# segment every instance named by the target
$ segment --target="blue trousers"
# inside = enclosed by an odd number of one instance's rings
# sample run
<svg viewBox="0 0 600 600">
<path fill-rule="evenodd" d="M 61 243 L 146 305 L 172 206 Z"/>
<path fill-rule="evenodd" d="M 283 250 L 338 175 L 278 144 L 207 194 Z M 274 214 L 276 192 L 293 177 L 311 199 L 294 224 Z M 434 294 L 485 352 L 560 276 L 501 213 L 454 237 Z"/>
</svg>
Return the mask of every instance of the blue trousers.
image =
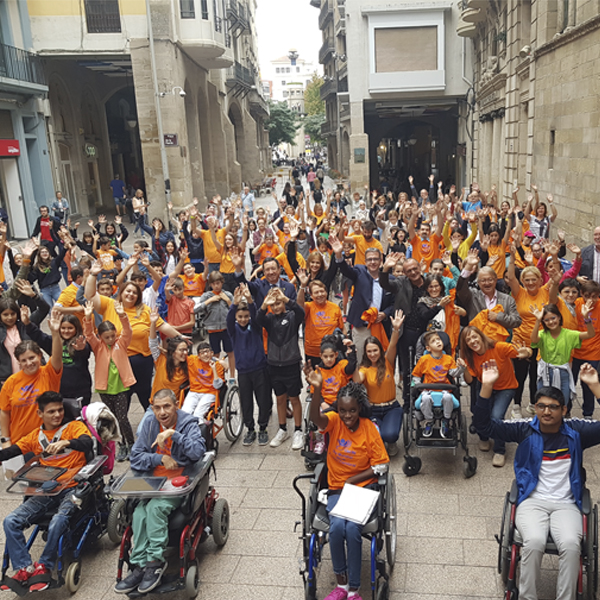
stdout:
<svg viewBox="0 0 600 600">
<path fill-rule="evenodd" d="M 508 407 L 515 396 L 516 389 L 507 389 L 505 390 L 494 390 L 492 394 L 492 404 L 491 419 L 504 420 L 505 414 Z M 494 443 L 493 453 L 505 454 L 505 441 L 495 439 Z M 487 438 L 480 436 L 481 439 L 485 441 Z"/>
<path fill-rule="evenodd" d="M 74 489 L 68 489 L 53 497 L 48 496 L 30 497 L 4 519 L 4 528 L 6 540 L 6 547 L 14 569 L 18 570 L 32 564 L 32 560 L 29 552 L 26 548 L 26 541 L 23 531 L 34 524 L 48 512 L 55 512 L 48 529 L 48 538 L 41 556 L 38 562 L 45 565 L 51 571 L 56 561 L 60 537 L 68 530 L 71 516 L 79 508 L 70 500 Z"/>
<path fill-rule="evenodd" d="M 329 539 L 330 551 L 334 573 L 338 575 L 347 573 L 350 588 L 360 589 L 362 536 L 362 525 L 337 517 L 329 515 L 330 524 Z M 334 508 L 340 497 L 339 493 L 328 497 L 327 509 L 328 513 Z"/>
<path fill-rule="evenodd" d="M 571 395 L 570 388 L 570 381 L 569 374 L 566 370 L 562 369 L 558 369 L 560 376 L 560 388 L 565 400 L 565 404 L 569 407 L 569 411 L 571 406 L 570 395 Z M 542 380 L 538 378 L 537 385 L 538 391 L 543 385 Z M 555 368 L 551 366 L 549 368 L 551 378 L 553 376 Z M 584 385 L 582 382 L 582 386 Z"/>
<path fill-rule="evenodd" d="M 372 405 L 372 417 L 378 425 L 381 437 L 385 443 L 394 443 L 398 440 L 402 426 L 403 410 L 397 401 L 391 405 L 383 407 L 379 407 L 376 405 Z"/>
<path fill-rule="evenodd" d="M 40 289 L 40 294 L 46 303 L 52 308 L 59 297 L 61 292 L 60 287 L 58 283 L 57 283 L 41 288 Z"/>
</svg>

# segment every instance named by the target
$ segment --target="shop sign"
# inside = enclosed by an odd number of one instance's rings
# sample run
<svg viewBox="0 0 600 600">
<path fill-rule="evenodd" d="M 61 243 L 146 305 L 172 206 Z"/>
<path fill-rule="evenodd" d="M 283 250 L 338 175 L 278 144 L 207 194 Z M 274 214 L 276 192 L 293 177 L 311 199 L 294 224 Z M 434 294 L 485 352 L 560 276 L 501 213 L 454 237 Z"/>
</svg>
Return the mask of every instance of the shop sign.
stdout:
<svg viewBox="0 0 600 600">
<path fill-rule="evenodd" d="M 365 163 L 366 161 L 366 152 L 365 148 L 355 148 L 354 151 L 354 163 L 356 164 L 361 163 Z"/>
<path fill-rule="evenodd" d="M 20 146 L 18 140 L 8 139 L 0 139 L 0 157 L 15 157 L 20 156 Z"/>
<path fill-rule="evenodd" d="M 176 134 L 170 134 L 166 133 L 168 134 L 164 134 L 164 146 L 167 147 L 177 147 L 178 145 L 178 135 Z"/>
</svg>

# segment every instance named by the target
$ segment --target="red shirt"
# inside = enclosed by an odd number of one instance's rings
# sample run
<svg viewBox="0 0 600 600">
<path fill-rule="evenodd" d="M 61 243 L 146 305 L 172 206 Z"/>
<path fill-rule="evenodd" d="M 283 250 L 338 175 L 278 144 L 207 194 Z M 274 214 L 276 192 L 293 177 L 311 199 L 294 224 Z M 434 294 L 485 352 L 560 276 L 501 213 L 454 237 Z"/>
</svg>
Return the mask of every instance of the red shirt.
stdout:
<svg viewBox="0 0 600 600">
<path fill-rule="evenodd" d="M 40 232 L 42 240 L 53 241 L 51 233 L 51 223 L 50 218 L 46 217 L 47 218 L 41 218 L 40 223 Z"/>
</svg>

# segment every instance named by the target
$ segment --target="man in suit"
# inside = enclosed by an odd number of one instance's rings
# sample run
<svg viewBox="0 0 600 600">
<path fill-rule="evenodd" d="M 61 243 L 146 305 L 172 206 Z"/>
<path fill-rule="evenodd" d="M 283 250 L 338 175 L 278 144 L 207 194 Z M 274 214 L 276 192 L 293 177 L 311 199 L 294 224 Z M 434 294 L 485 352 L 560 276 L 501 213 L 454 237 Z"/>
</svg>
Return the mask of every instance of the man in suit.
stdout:
<svg viewBox="0 0 600 600">
<path fill-rule="evenodd" d="M 384 290 L 380 284 L 380 269 L 382 262 L 382 252 L 377 248 L 367 248 L 365 252 L 365 265 L 350 266 L 343 258 L 342 254 L 343 248 L 342 244 L 335 236 L 330 235 L 329 242 L 335 255 L 335 259 L 343 275 L 349 278 L 354 283 L 354 293 L 347 320 L 352 326 L 352 337 L 357 350 L 357 360 L 359 365 L 362 360 L 365 340 L 371 335 L 370 329 L 361 317 L 364 312 L 373 307 L 377 308 L 378 312 L 377 322 L 381 323 L 392 314 L 394 303 L 393 295 Z"/>
<path fill-rule="evenodd" d="M 593 237 L 594 243 L 582 249 L 581 256 L 582 262 L 579 274 L 582 277 L 586 277 L 600 283 L 600 226 L 594 229 Z"/>
</svg>

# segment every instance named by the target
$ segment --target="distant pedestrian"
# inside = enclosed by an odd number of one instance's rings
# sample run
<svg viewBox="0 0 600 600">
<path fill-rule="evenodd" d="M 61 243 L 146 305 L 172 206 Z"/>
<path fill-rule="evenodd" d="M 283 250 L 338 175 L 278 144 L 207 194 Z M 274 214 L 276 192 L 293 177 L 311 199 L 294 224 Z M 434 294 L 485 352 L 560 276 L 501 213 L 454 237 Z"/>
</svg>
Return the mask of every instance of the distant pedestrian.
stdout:
<svg viewBox="0 0 600 600">
<path fill-rule="evenodd" d="M 126 185 L 124 181 L 120 179 L 119 174 L 115 174 L 114 178 L 109 184 L 112 191 L 113 198 L 115 203 L 117 215 L 125 215 L 126 211 Z M 121 213 L 121 206 L 124 209 Z"/>
<path fill-rule="evenodd" d="M 61 192 L 57 190 L 56 194 L 56 198 L 53 202 L 51 206 L 52 211 L 55 218 L 61 222 L 61 224 L 65 225 L 69 216 L 70 212 L 70 208 L 67 199 L 63 197 Z"/>
</svg>

